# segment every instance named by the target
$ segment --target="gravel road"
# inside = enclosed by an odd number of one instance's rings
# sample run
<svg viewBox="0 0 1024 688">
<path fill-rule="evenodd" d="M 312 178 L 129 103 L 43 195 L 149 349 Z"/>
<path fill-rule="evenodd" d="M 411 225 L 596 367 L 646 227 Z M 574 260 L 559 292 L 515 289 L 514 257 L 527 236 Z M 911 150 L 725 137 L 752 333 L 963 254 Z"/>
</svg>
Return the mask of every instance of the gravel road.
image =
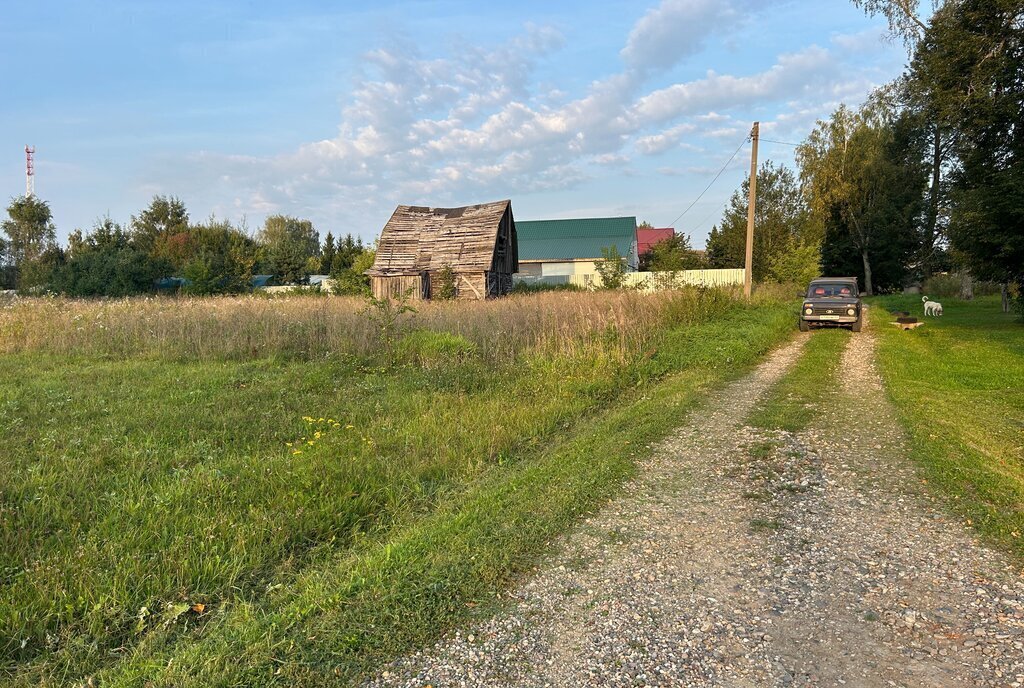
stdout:
<svg viewBox="0 0 1024 688">
<path fill-rule="evenodd" d="M 806 335 L 779 350 L 750 375 L 721 389 L 657 450 L 621 496 L 560 541 L 557 555 L 508 596 L 508 605 L 494 617 L 448 636 L 431 649 L 401 659 L 367 682 L 367 686 L 573 686 L 1024 686 L 1024 574 L 1002 555 L 979 544 L 968 527 L 950 516 L 926 490 L 905 457 L 904 441 L 873 364 L 874 339 L 869 330 L 851 337 L 841 362 L 843 382 L 812 427 L 799 435 L 748 428 L 743 422 L 751 409 L 799 356 Z"/>
</svg>

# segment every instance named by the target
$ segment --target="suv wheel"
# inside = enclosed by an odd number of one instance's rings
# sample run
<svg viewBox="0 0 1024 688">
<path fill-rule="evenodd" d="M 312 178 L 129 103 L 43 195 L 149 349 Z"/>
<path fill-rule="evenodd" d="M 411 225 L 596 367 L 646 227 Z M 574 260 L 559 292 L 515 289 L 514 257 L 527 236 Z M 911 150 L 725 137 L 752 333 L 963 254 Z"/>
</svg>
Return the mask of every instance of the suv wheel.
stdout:
<svg viewBox="0 0 1024 688">
<path fill-rule="evenodd" d="M 856 321 L 852 324 L 851 329 L 854 332 L 862 332 L 863 316 L 862 314 L 858 316 Z"/>
<path fill-rule="evenodd" d="M 802 318 L 799 318 L 798 325 L 799 331 L 803 332 L 807 332 L 810 330 L 810 326 L 808 322 Z"/>
</svg>

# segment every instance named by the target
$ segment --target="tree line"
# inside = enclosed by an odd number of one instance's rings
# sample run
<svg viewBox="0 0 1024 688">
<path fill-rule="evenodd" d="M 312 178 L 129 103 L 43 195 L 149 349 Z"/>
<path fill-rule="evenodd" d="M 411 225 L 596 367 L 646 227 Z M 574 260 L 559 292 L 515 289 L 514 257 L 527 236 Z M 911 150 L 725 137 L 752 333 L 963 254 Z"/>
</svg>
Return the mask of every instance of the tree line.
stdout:
<svg viewBox="0 0 1024 688">
<path fill-rule="evenodd" d="M 73 296 L 129 296 L 167 289 L 197 295 L 243 293 L 252 290 L 255 275 L 271 275 L 270 284 L 307 284 L 310 274 L 330 274 L 339 293 L 365 294 L 369 283 L 361 273 L 372 265 L 374 252 L 350 234 L 336 240 L 330 231 L 322 241 L 311 221 L 283 215 L 269 216 L 255 236 L 228 221 L 212 217 L 204 222 L 191 222 L 184 202 L 174 197 L 158 196 L 124 227 L 108 217 L 100 218 L 89 231 L 74 230 L 63 247 L 58 243 L 49 204 L 35 197 L 21 197 L 11 200 L 0 238 L 0 286 L 26 293 L 57 293 Z"/>
<path fill-rule="evenodd" d="M 1017 0 L 945 0 L 927 22 L 916 15 L 917 3 L 909 0 L 853 0 L 869 14 L 885 16 L 892 32 L 908 47 L 909 63 L 900 78 L 875 91 L 859 109 L 842 105 L 826 120 L 822 120 L 796 150 L 797 172 L 768 161 L 757 170 L 753 279 L 786 281 L 807 278 L 800 272 L 808 266 L 828 274 L 857 275 L 868 293 L 898 289 L 947 271 L 1003 285 L 1003 292 L 1020 294 L 1024 273 L 1024 127 L 1024 4 Z M 710 267 L 742 267 L 744 258 L 749 181 L 733 194 L 721 222 L 712 229 L 705 257 Z"/>
</svg>

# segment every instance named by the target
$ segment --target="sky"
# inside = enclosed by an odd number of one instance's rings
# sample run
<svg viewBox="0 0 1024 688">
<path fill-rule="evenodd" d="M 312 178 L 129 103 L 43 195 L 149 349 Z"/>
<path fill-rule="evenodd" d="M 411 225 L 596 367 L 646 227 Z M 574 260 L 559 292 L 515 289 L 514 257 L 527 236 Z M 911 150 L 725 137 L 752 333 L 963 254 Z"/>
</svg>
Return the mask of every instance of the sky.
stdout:
<svg viewBox="0 0 1024 688">
<path fill-rule="evenodd" d="M 285 3 L 215 0 L 141 0 L 95 3 L 55 0 L 43 3 L 5 3 L 0 31 L 0 188 L 7 198 L 25 193 L 24 145 L 36 146 L 36 195 L 50 203 L 60 238 L 105 216 L 125 224 L 158 194 L 179 196 L 196 222 L 216 214 L 256 231 L 268 215 L 280 213 L 311 219 L 319 231 L 374 240 L 397 204 L 450 207 L 510 198 L 517 220 L 631 215 L 660 227 L 673 225 L 700 246 L 750 167 L 750 145 L 744 143 L 753 121 L 761 121 L 760 159 L 793 165 L 793 146 L 841 103 L 858 104 L 874 88 L 899 75 L 907 58 L 902 46 L 886 38 L 885 20 L 867 17 L 847 0 L 663 0 L 659 2 L 534 1 L 491 3 L 436 0 L 359 2 L 298 0 Z M 726 171 L 694 202 L 724 164 Z"/>
</svg>

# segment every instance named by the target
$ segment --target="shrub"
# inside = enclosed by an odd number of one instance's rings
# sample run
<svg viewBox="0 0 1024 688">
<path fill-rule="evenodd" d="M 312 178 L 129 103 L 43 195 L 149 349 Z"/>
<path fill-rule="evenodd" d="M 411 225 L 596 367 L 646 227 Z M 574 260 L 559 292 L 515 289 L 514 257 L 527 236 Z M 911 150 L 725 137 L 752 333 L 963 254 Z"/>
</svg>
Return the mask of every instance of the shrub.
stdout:
<svg viewBox="0 0 1024 688">
<path fill-rule="evenodd" d="M 437 286 L 436 292 L 432 294 L 433 298 L 441 300 L 451 300 L 455 299 L 457 295 L 456 280 L 455 274 L 450 266 L 443 266 L 437 273 L 435 277 L 435 282 Z"/>
<path fill-rule="evenodd" d="M 626 266 L 616 246 L 602 247 L 602 259 L 595 262 L 595 268 L 601 277 L 602 285 L 604 289 L 618 289 L 622 287 L 625 281 Z"/>
<path fill-rule="evenodd" d="M 938 273 L 926 279 L 922 285 L 922 294 L 927 295 L 932 298 L 961 298 L 962 278 L 960 273 Z M 990 282 L 974 281 L 972 285 L 973 296 L 978 297 L 992 295 L 1000 293 L 1000 285 Z"/>
<path fill-rule="evenodd" d="M 335 259 L 331 277 L 333 281 L 333 291 L 334 295 L 351 296 L 368 296 L 370 292 L 370 282 L 368 277 L 362 273 L 372 267 L 375 259 L 375 251 L 367 249 L 356 255 L 353 260 L 351 267 L 342 267 L 339 260 Z"/>
<path fill-rule="evenodd" d="M 368 297 L 367 306 L 360 312 L 373 326 L 379 348 L 384 353 L 387 363 L 395 363 L 395 345 L 400 335 L 401 321 L 402 314 L 415 313 L 416 309 L 407 303 L 411 296 L 411 289 L 395 300 L 386 297 L 379 299 L 372 295 Z"/>
<path fill-rule="evenodd" d="M 772 281 L 780 283 L 794 283 L 805 286 L 813 279 L 821 275 L 821 250 L 819 245 L 807 243 L 796 243 L 786 250 L 770 258 L 768 272 Z"/>
</svg>

